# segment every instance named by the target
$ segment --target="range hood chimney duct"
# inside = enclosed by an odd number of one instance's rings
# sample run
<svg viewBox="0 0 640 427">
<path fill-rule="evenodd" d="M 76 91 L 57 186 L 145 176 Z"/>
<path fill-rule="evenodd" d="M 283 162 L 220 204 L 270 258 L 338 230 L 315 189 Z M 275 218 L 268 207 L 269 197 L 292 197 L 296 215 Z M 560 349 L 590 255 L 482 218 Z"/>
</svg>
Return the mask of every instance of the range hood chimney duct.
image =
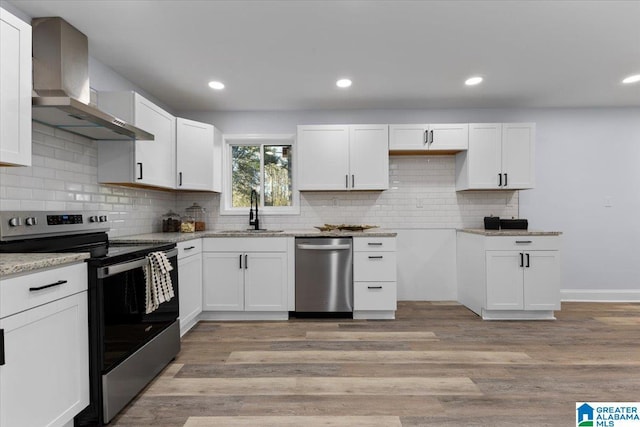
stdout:
<svg viewBox="0 0 640 427">
<path fill-rule="evenodd" d="M 153 135 L 107 113 L 90 104 L 88 40 L 85 35 L 60 17 L 48 17 L 32 19 L 33 45 L 33 87 L 38 96 L 32 98 L 32 117 L 35 121 L 96 140 L 154 140 Z"/>
</svg>

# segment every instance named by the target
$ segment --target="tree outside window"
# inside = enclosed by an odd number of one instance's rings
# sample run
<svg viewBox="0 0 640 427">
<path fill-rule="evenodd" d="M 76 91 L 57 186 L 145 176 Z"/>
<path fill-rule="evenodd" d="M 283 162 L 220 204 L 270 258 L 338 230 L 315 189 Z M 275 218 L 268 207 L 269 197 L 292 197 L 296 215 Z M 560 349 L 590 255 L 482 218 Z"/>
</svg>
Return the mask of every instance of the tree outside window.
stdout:
<svg viewBox="0 0 640 427">
<path fill-rule="evenodd" d="M 292 145 L 266 144 L 231 144 L 231 208 L 249 208 L 251 190 L 256 190 L 259 196 L 260 207 L 293 207 L 292 172 Z"/>
</svg>

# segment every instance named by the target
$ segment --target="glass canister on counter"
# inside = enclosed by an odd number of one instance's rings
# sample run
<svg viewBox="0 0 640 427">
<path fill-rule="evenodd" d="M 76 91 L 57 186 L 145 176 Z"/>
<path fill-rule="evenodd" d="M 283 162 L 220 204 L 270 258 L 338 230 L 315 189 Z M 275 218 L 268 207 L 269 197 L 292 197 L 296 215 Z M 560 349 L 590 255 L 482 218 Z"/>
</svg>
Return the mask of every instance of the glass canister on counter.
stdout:
<svg viewBox="0 0 640 427">
<path fill-rule="evenodd" d="M 181 224 L 180 215 L 170 210 L 170 211 L 163 215 L 162 220 L 162 232 L 181 232 Z"/>
<path fill-rule="evenodd" d="M 186 209 L 187 216 L 193 218 L 195 230 L 193 231 L 205 231 L 206 227 L 205 218 L 205 209 L 196 203 L 192 203 L 194 204 Z"/>
<path fill-rule="evenodd" d="M 190 233 L 195 232 L 195 222 L 194 218 L 187 214 L 186 214 L 181 217 L 181 222 L 180 231 L 183 233 Z"/>
</svg>

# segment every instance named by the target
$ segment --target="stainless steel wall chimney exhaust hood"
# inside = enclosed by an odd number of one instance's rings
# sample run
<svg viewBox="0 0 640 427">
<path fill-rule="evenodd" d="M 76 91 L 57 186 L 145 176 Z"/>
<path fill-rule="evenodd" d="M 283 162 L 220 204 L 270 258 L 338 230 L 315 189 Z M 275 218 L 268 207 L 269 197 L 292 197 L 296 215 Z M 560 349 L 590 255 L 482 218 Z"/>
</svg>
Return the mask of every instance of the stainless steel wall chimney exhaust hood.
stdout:
<svg viewBox="0 0 640 427">
<path fill-rule="evenodd" d="M 38 96 L 32 97 L 32 120 L 95 140 L 155 140 L 153 135 L 89 104 L 90 96 L 88 61 L 88 40 L 86 36 L 60 17 L 32 19 L 33 43 L 33 87 Z"/>
</svg>

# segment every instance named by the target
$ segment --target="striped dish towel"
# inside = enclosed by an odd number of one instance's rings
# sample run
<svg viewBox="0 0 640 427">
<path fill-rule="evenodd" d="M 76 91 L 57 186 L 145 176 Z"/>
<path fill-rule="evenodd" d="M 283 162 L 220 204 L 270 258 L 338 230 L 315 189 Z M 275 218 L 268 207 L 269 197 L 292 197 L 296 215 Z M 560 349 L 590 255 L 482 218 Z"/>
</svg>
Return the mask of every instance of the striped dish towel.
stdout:
<svg viewBox="0 0 640 427">
<path fill-rule="evenodd" d="M 164 252 L 150 252 L 147 256 L 149 263 L 143 267 L 146 285 L 146 299 L 145 312 L 148 314 L 156 310 L 161 303 L 171 300 L 174 296 L 173 284 L 171 280 L 170 273 L 173 269 Z"/>
</svg>

